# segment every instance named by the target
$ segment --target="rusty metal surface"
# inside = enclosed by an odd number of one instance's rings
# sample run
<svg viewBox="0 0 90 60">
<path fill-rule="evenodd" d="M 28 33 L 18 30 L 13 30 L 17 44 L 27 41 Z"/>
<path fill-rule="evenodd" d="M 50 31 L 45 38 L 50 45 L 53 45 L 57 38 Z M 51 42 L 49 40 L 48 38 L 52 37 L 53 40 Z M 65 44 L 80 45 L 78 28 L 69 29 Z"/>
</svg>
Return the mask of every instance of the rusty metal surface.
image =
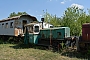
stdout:
<svg viewBox="0 0 90 60">
<path fill-rule="evenodd" d="M 87 24 L 83 24 L 82 27 L 82 40 L 90 40 L 90 24 L 88 22 Z"/>
<path fill-rule="evenodd" d="M 18 29 L 15 29 L 15 36 L 18 36 Z"/>
</svg>

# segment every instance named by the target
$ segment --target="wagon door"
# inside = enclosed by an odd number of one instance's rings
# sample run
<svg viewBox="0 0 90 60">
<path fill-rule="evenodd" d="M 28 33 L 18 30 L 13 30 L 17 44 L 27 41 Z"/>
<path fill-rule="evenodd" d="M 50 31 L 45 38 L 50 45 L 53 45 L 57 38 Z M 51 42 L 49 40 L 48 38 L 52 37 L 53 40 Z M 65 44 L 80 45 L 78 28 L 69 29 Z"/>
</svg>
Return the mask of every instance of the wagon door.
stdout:
<svg viewBox="0 0 90 60">
<path fill-rule="evenodd" d="M 27 22 L 26 20 L 23 20 L 23 25 L 22 23 L 23 27 L 23 34 L 25 29 L 24 25 L 28 23 Z"/>
</svg>

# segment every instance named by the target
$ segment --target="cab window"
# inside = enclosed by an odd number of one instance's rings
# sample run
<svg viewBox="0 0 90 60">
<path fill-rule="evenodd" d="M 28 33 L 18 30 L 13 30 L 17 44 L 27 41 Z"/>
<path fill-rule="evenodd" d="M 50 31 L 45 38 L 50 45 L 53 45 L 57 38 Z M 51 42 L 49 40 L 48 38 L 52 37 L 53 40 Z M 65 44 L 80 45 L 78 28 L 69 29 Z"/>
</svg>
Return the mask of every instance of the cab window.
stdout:
<svg viewBox="0 0 90 60">
<path fill-rule="evenodd" d="M 39 26 L 35 26 L 34 32 L 39 32 Z"/>
</svg>

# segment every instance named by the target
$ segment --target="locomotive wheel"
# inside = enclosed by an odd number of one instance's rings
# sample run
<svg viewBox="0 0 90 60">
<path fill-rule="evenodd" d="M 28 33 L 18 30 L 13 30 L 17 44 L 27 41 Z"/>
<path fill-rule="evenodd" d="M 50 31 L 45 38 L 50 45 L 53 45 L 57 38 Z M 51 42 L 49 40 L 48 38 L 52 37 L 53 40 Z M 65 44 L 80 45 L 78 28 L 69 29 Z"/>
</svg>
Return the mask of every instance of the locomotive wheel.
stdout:
<svg viewBox="0 0 90 60">
<path fill-rule="evenodd" d="M 53 50 L 52 45 L 51 45 L 47 47 L 50 49 L 48 50 Z"/>
</svg>

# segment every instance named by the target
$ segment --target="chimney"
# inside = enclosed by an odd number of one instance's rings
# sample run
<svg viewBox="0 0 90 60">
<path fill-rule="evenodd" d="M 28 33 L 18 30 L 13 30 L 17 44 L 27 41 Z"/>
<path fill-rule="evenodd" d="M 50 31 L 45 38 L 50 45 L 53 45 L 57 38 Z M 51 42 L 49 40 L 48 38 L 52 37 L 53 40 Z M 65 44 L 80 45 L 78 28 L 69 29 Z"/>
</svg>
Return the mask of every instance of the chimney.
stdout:
<svg viewBox="0 0 90 60">
<path fill-rule="evenodd" d="M 41 18 L 42 24 L 42 28 L 43 30 L 43 26 L 44 18 Z"/>
</svg>

